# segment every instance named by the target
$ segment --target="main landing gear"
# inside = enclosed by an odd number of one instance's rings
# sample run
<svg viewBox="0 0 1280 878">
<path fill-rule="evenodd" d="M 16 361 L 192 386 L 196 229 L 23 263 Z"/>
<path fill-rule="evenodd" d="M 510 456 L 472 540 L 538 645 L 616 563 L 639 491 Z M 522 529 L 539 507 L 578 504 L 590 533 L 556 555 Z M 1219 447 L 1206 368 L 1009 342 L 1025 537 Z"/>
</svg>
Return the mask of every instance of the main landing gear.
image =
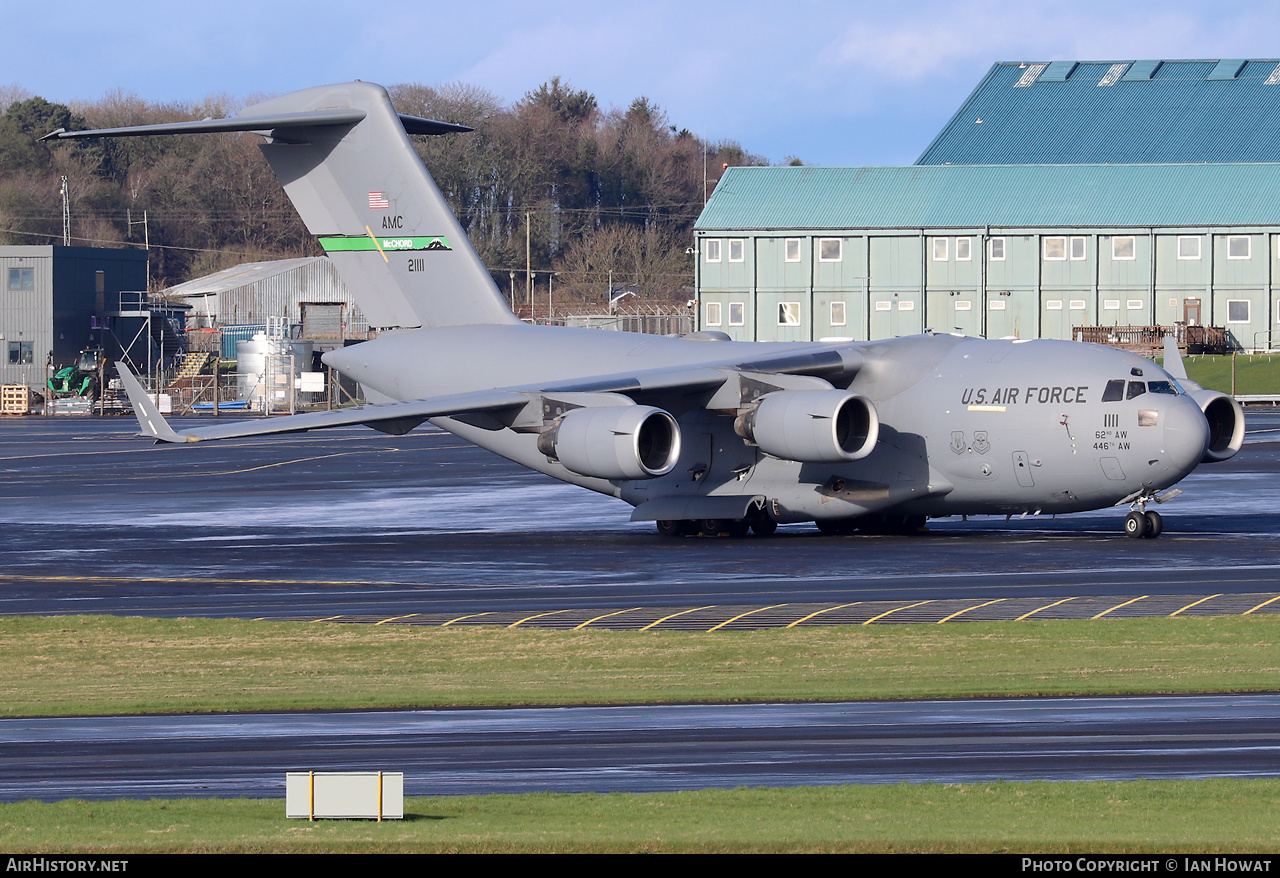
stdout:
<svg viewBox="0 0 1280 878">
<path fill-rule="evenodd" d="M 659 535 L 671 537 L 698 536 L 718 537 L 724 535 L 734 538 L 745 538 L 750 532 L 760 537 L 771 536 L 777 529 L 779 524 L 762 511 L 758 511 L 751 516 L 741 519 L 660 520 L 655 523 Z"/>
</svg>

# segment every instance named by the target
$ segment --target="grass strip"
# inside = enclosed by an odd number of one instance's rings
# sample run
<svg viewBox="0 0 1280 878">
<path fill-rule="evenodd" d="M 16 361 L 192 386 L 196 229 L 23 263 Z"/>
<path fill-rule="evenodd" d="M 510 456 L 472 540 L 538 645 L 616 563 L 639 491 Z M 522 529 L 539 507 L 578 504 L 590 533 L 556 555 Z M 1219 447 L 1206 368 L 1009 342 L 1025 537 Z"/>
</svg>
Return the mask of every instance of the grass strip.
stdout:
<svg viewBox="0 0 1280 878">
<path fill-rule="evenodd" d="M 1234 356 L 1235 380 L 1235 392 L 1239 394 L 1280 394 L 1280 355 L 1255 355 L 1239 354 Z M 1197 356 L 1184 358 L 1188 376 L 1205 388 L 1227 393 L 1232 393 L 1232 382 L 1233 356 Z M 1156 362 L 1162 364 L 1164 358 L 1156 358 Z"/>
<path fill-rule="evenodd" d="M 403 822 L 286 820 L 283 800 L 200 800 L 22 803 L 0 805 L 0 848 L 12 853 L 289 852 L 990 852 L 1083 853 L 1280 852 L 1280 780 L 1201 780 L 1067 783 L 918 784 L 719 790 L 655 794 L 540 794 L 408 799 Z"/>
<path fill-rule="evenodd" d="M 716 633 L 518 630 L 229 620 L 98 617 L 9 617 L 0 619 L 0 716 L 511 705 L 874 699 L 948 697 L 1271 691 L 1280 689 L 1280 615 L 1242 617 L 1197 617 L 829 627 Z"/>
</svg>

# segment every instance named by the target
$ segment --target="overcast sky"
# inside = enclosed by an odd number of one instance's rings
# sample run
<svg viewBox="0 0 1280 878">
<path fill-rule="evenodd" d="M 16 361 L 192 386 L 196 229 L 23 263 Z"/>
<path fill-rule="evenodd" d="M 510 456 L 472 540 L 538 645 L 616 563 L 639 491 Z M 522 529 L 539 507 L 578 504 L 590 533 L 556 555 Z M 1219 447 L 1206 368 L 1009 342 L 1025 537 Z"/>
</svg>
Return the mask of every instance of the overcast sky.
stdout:
<svg viewBox="0 0 1280 878">
<path fill-rule="evenodd" d="M 1129 60 L 1143 58 L 1280 58 L 1280 15 L 1275 4 L 1244 0 L 1228 5 L 1180 0 L 1038 4 L 999 2 L 887 2 L 660 0 L 615 6 L 598 2 L 360 2 L 233 0 L 189 6 L 169 2 L 60 0 L 49 7 L 39 3 L 5 4 L 5 50 L 0 56 L 0 87 L 15 86 L 58 102 L 96 99 L 117 88 L 149 100 L 193 102 L 216 92 L 242 97 L 355 79 L 384 83 L 472 83 L 511 103 L 555 74 L 596 95 L 602 107 L 625 107 L 640 94 L 664 108 L 672 123 L 713 141 L 731 139 L 776 163 L 793 155 L 812 165 L 887 165 L 912 163 L 994 62 L 1005 60 Z"/>
</svg>

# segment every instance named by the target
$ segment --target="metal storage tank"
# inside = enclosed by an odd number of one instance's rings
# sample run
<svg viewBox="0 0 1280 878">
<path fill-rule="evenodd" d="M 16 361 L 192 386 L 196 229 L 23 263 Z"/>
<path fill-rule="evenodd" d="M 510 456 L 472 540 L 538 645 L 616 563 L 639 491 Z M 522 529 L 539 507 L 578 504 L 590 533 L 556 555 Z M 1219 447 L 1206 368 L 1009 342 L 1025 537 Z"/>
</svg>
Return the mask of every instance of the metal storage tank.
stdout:
<svg viewBox="0 0 1280 878">
<path fill-rule="evenodd" d="M 268 401 L 272 407 L 290 409 L 301 372 L 310 370 L 314 346 L 310 340 L 279 338 L 269 338 L 266 333 L 258 333 L 250 340 L 237 342 L 237 382 L 238 398 L 249 402 L 251 408 L 265 412 Z"/>
</svg>

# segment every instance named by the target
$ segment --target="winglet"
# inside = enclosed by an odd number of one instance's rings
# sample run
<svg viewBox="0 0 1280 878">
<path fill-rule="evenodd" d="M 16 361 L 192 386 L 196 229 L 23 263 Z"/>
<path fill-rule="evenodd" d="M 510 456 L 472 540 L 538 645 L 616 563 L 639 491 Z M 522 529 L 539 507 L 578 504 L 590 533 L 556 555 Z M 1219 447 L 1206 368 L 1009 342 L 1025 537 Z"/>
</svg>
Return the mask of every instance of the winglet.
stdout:
<svg viewBox="0 0 1280 878">
<path fill-rule="evenodd" d="M 1175 336 L 1167 333 L 1164 338 L 1164 347 L 1163 368 L 1170 376 L 1181 381 L 1187 380 L 1188 376 L 1178 348 Z"/>
<path fill-rule="evenodd" d="M 123 361 L 118 361 L 117 369 L 143 435 L 154 438 L 158 442 L 182 443 L 199 440 L 194 437 L 182 435 L 173 430 L 160 413 L 155 403 L 142 387 L 136 377 Z"/>
</svg>

